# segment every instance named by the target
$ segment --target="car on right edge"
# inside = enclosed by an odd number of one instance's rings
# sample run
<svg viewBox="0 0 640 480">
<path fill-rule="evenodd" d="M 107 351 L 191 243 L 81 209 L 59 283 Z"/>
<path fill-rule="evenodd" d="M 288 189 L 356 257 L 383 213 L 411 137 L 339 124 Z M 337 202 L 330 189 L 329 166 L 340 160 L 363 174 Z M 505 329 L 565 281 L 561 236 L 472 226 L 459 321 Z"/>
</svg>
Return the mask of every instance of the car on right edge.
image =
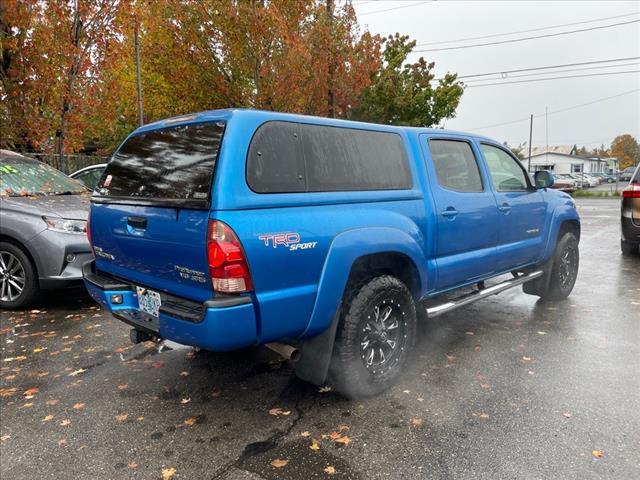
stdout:
<svg viewBox="0 0 640 480">
<path fill-rule="evenodd" d="M 629 184 L 622 192 L 621 215 L 621 249 L 623 254 L 637 254 L 639 249 L 640 241 L 640 164 L 637 165 Z"/>
</svg>

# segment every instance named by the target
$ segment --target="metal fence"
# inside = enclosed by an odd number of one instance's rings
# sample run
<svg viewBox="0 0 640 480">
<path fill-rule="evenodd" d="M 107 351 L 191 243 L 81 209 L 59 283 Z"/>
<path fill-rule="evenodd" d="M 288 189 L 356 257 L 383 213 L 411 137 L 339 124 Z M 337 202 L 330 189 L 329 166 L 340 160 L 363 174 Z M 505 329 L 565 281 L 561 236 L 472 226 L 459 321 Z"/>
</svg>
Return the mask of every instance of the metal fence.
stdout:
<svg viewBox="0 0 640 480">
<path fill-rule="evenodd" d="M 64 155 L 61 157 L 55 154 L 26 153 L 26 156 L 34 158 L 43 162 L 67 174 L 72 173 L 82 168 L 92 165 L 107 162 L 109 157 L 93 155 L 84 155 L 80 154 L 74 155 Z"/>
</svg>

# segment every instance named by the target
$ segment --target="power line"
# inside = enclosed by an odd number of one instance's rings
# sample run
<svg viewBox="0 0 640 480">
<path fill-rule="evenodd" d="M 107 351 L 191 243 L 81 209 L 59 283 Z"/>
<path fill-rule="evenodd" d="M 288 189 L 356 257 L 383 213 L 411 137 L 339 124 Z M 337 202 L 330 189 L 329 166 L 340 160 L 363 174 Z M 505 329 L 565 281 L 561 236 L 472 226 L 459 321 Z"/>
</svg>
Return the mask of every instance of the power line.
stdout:
<svg viewBox="0 0 640 480">
<path fill-rule="evenodd" d="M 460 41 L 476 40 L 499 37 L 500 36 L 505 36 L 523 33 L 527 33 L 557 28 L 561 27 L 577 25 L 621 18 L 638 15 L 640 14 L 639 12 L 635 12 L 627 14 L 582 21 L 578 22 L 569 23 L 531 29 L 517 31 L 504 33 L 493 34 L 481 36 L 461 38 L 461 39 L 422 43 L 415 45 L 419 47 L 430 45 L 435 45 L 462 42 Z"/>
<path fill-rule="evenodd" d="M 475 77 L 479 77 L 496 75 L 500 75 L 540 70 L 560 68 L 577 66 L 588 65 L 592 65 L 602 63 L 607 63 L 627 61 L 640 59 L 640 57 L 626 57 L 622 58 L 601 60 L 564 64 L 536 67 L 532 67 L 510 70 L 504 70 L 486 73 L 474 74 L 460 75 L 456 78 L 461 79 Z"/>
<path fill-rule="evenodd" d="M 640 22 L 640 19 L 617 23 L 574 30 L 549 34 L 500 41 L 466 45 L 451 47 L 447 47 L 432 49 L 421 49 L 412 51 L 415 53 L 432 52 L 450 50 L 464 49 L 485 46 L 504 44 L 525 41 L 542 38 L 546 38 L 583 32 L 620 26 Z"/>
<path fill-rule="evenodd" d="M 556 110 L 548 112 L 548 114 L 554 114 L 563 112 L 606 101 L 631 94 L 640 91 L 640 87 L 632 90 L 624 92 L 614 95 L 596 99 L 591 101 L 580 104 L 574 105 Z M 528 117 L 520 119 L 489 125 L 468 129 L 471 130 L 481 130 L 494 127 L 508 125 L 528 121 L 531 119 Z M 538 118 L 543 116 L 546 114 L 535 114 L 533 118 Z"/>
<path fill-rule="evenodd" d="M 589 74 L 585 74 L 569 76 L 551 77 L 545 78 L 524 80 L 504 82 L 499 82 L 484 84 L 474 85 L 470 85 L 466 88 L 474 88 L 481 87 L 498 85 L 502 85 L 543 81 L 562 79 L 575 78 L 590 77 L 606 75 L 624 74 L 631 73 L 640 73 L 640 70 L 631 70 L 633 71 L 611 72 Z"/>
<path fill-rule="evenodd" d="M 505 78 L 511 79 L 514 78 L 519 78 L 543 75 L 550 75 L 560 73 L 564 73 L 597 69 L 616 68 L 630 66 L 635 66 L 640 64 L 639 62 L 632 62 L 630 63 L 626 63 L 610 65 L 605 65 L 577 68 L 558 70 L 551 72 L 541 72 L 527 73 L 519 75 L 515 75 L 507 77 L 502 77 Z M 498 80 L 496 79 L 478 79 L 476 80 L 471 80 L 468 82 L 479 82 L 491 80 Z M 465 82 L 466 85 L 470 86 L 475 85 L 472 83 Z"/>
<path fill-rule="evenodd" d="M 386 12 L 400 9 L 412 7 L 417 6 L 423 4 L 432 3 L 438 0 L 426 0 L 424 1 L 417 2 L 412 4 L 399 6 L 385 9 L 362 13 L 358 16 L 363 16 L 373 14 Z"/>
</svg>

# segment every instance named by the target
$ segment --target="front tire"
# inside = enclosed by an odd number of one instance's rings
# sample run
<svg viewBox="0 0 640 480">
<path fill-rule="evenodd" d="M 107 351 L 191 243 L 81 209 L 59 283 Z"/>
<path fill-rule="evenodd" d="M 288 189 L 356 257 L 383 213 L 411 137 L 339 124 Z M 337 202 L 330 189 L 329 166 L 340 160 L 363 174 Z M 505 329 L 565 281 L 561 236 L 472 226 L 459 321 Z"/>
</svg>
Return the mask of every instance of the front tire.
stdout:
<svg viewBox="0 0 640 480">
<path fill-rule="evenodd" d="M 329 383 L 335 390 L 349 398 L 354 399 L 375 395 L 387 389 L 395 383 L 402 372 L 413 349 L 416 335 L 416 310 L 414 300 L 409 290 L 403 282 L 392 276 L 385 275 L 374 278 L 357 289 L 345 292 L 346 303 L 339 321 L 331 364 L 329 370 Z"/>
<path fill-rule="evenodd" d="M 639 244 L 632 242 L 624 241 L 626 240 L 621 240 L 620 247 L 621 245 L 621 250 L 622 254 L 627 255 L 632 255 L 638 253 L 639 245 Z"/>
<path fill-rule="evenodd" d="M 30 304 L 38 295 L 39 289 L 35 268 L 29 257 L 20 248 L 13 244 L 8 242 L 0 242 L 0 307 L 7 309 L 16 309 L 23 308 Z"/>
<path fill-rule="evenodd" d="M 556 301 L 563 300 L 569 296 L 573 289 L 576 281 L 579 268 L 579 252 L 578 241 L 573 233 L 567 231 L 560 239 L 556 247 L 552 268 L 550 275 L 548 288 L 544 295 L 540 297 L 547 300 Z"/>
</svg>

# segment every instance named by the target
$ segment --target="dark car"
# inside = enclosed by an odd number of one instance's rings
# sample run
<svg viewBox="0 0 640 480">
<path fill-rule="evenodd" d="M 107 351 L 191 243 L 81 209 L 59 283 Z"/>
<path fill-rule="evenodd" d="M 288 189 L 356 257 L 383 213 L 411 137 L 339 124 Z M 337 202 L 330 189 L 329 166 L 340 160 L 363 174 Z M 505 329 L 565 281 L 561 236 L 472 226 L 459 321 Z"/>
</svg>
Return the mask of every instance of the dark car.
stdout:
<svg viewBox="0 0 640 480">
<path fill-rule="evenodd" d="M 636 168 L 629 185 L 622 191 L 621 218 L 621 249 L 624 254 L 629 254 L 638 253 L 640 242 L 640 163 Z"/>
<path fill-rule="evenodd" d="M 85 186 L 46 164 L 10 151 L 2 150 L 0 154 L 0 308 L 22 308 L 35 299 L 40 289 L 51 289 L 74 285 L 81 285 L 81 265 L 92 258 L 91 250 L 86 235 L 86 224 L 89 206 L 89 192 Z"/>
</svg>

